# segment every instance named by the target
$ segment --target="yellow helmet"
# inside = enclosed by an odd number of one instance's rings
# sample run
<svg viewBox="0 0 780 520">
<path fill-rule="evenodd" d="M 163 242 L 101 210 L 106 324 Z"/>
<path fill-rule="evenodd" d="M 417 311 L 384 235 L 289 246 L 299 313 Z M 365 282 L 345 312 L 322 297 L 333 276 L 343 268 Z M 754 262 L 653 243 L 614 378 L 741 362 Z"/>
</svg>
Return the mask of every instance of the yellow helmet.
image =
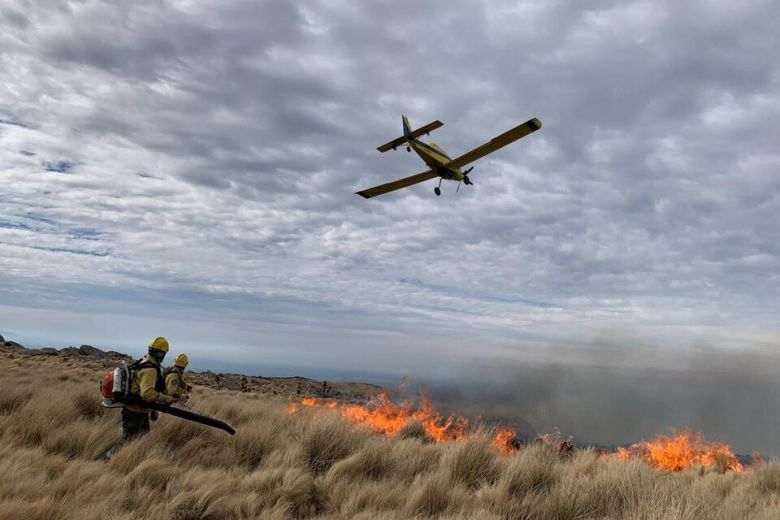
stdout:
<svg viewBox="0 0 780 520">
<path fill-rule="evenodd" d="M 188 358 L 186 354 L 181 354 L 176 357 L 176 358 L 174 362 L 174 366 L 178 367 L 183 369 L 184 367 L 185 369 L 188 364 Z"/>
<path fill-rule="evenodd" d="M 156 349 L 168 354 L 169 349 L 169 345 L 167 340 L 163 337 L 157 337 L 149 344 L 149 348 Z"/>
</svg>

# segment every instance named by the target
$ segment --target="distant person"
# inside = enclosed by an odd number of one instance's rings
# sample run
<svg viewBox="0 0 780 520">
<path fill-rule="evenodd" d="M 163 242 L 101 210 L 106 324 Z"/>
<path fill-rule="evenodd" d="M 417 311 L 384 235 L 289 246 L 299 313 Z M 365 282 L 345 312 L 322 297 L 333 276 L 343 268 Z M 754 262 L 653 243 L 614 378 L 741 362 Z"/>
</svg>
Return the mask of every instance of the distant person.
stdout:
<svg viewBox="0 0 780 520">
<path fill-rule="evenodd" d="M 191 391 L 191 386 L 186 383 L 184 375 L 184 371 L 188 364 L 188 358 L 186 354 L 180 354 L 175 360 L 173 366 L 169 368 L 165 371 L 165 379 L 166 393 L 180 400 L 185 401 L 189 399 L 188 392 Z"/>
<path fill-rule="evenodd" d="M 248 390 L 248 380 L 246 376 L 242 375 L 240 382 L 241 386 L 241 391 L 243 392 L 247 392 Z"/>
<path fill-rule="evenodd" d="M 328 395 L 330 391 L 331 387 L 327 382 L 328 381 L 323 381 L 322 388 L 322 394 L 324 395 Z"/>
<path fill-rule="evenodd" d="M 223 385 L 223 378 L 222 374 L 216 374 L 214 377 L 216 385 L 218 389 L 222 389 Z"/>
<path fill-rule="evenodd" d="M 130 383 L 129 394 L 150 403 L 171 404 L 177 401 L 175 397 L 165 394 L 166 387 L 161 368 L 161 364 L 170 346 L 164 337 L 157 337 L 149 345 L 147 355 L 142 359 L 130 365 Z M 129 405 L 122 408 L 122 420 L 124 439 L 128 440 L 150 432 L 150 409 L 135 405 Z M 152 418 L 156 420 L 156 411 Z"/>
<path fill-rule="evenodd" d="M 302 383 L 299 379 L 296 386 L 296 394 L 300 396 L 302 393 L 303 388 L 302 387 Z"/>
</svg>

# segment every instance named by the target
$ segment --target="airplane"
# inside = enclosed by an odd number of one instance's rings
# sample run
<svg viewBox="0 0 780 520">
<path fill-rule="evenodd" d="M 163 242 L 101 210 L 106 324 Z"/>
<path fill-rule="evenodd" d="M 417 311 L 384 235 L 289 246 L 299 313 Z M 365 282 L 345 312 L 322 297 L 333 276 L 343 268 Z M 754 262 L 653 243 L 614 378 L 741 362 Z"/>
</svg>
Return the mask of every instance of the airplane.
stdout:
<svg viewBox="0 0 780 520">
<path fill-rule="evenodd" d="M 429 168 L 427 171 L 401 179 L 360 191 L 355 193 L 367 199 L 439 177 L 439 185 L 433 189 L 436 196 L 441 196 L 441 184 L 444 179 L 458 182 L 457 192 L 462 182 L 468 185 L 473 185 L 468 175 L 472 171 L 474 166 L 462 171 L 462 167 L 540 129 L 542 124 L 539 119 L 533 118 L 522 124 L 509 130 L 486 143 L 454 159 L 450 158 L 444 150 L 434 143 L 425 143 L 417 138 L 423 135 L 427 135 L 432 131 L 444 125 L 439 119 L 412 131 L 411 126 L 407 117 L 402 115 L 403 135 L 377 148 L 379 152 L 383 153 L 395 149 L 399 146 L 405 146 L 408 153 L 413 149 Z"/>
</svg>

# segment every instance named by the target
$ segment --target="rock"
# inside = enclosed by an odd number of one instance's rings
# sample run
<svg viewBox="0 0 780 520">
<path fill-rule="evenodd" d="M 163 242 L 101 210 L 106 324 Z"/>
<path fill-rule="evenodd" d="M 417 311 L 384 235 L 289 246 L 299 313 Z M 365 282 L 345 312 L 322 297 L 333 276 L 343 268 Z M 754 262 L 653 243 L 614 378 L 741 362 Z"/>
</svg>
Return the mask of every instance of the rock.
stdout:
<svg viewBox="0 0 780 520">
<path fill-rule="evenodd" d="M 9 349 L 13 351 L 26 351 L 27 349 L 22 345 L 16 342 L 12 341 L 6 341 L 4 345 L 6 349 Z"/>
<path fill-rule="evenodd" d="M 35 356 L 39 355 L 58 356 L 60 352 L 56 349 L 46 347 L 48 348 L 34 349 L 27 349 L 26 353 L 29 355 Z"/>
<path fill-rule="evenodd" d="M 89 345 L 82 345 L 78 348 L 80 355 L 94 357 L 106 357 L 106 353 L 100 349 Z"/>
<path fill-rule="evenodd" d="M 109 351 L 105 353 L 107 357 L 108 357 L 113 360 L 120 360 L 118 361 L 125 360 L 133 360 L 132 356 L 114 351 Z"/>
<path fill-rule="evenodd" d="M 79 349 L 75 347 L 68 347 L 60 350 L 60 355 L 65 356 L 77 356 L 81 355 Z"/>
</svg>

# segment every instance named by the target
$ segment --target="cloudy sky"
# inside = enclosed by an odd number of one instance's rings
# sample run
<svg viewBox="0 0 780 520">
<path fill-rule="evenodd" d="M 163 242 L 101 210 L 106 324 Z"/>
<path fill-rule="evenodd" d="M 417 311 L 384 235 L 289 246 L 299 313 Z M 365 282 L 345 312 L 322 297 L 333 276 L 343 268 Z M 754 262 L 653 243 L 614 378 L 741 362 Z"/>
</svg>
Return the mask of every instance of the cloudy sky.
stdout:
<svg viewBox="0 0 780 520">
<path fill-rule="evenodd" d="M 735 348 L 775 344 L 780 306 L 780 40 L 780 5 L 774 1 L 427 1 L 137 1 L 129 2 L 4 0 L 0 17 L 0 332 L 9 339 L 59 346 L 85 342 L 139 352 L 153 336 L 164 335 L 189 352 L 239 361 L 397 371 L 433 370 L 444 362 L 511 355 L 514 346 L 574 345 L 620 334 L 666 348 L 684 348 L 704 342 Z M 401 151 L 380 155 L 375 147 L 400 135 L 402 112 L 418 125 L 440 118 L 446 124 L 430 138 L 455 156 L 532 117 L 542 119 L 544 129 L 474 164 L 473 188 L 444 184 L 442 197 L 433 196 L 433 181 L 368 201 L 353 192 L 424 170 L 417 156 Z"/>
</svg>

